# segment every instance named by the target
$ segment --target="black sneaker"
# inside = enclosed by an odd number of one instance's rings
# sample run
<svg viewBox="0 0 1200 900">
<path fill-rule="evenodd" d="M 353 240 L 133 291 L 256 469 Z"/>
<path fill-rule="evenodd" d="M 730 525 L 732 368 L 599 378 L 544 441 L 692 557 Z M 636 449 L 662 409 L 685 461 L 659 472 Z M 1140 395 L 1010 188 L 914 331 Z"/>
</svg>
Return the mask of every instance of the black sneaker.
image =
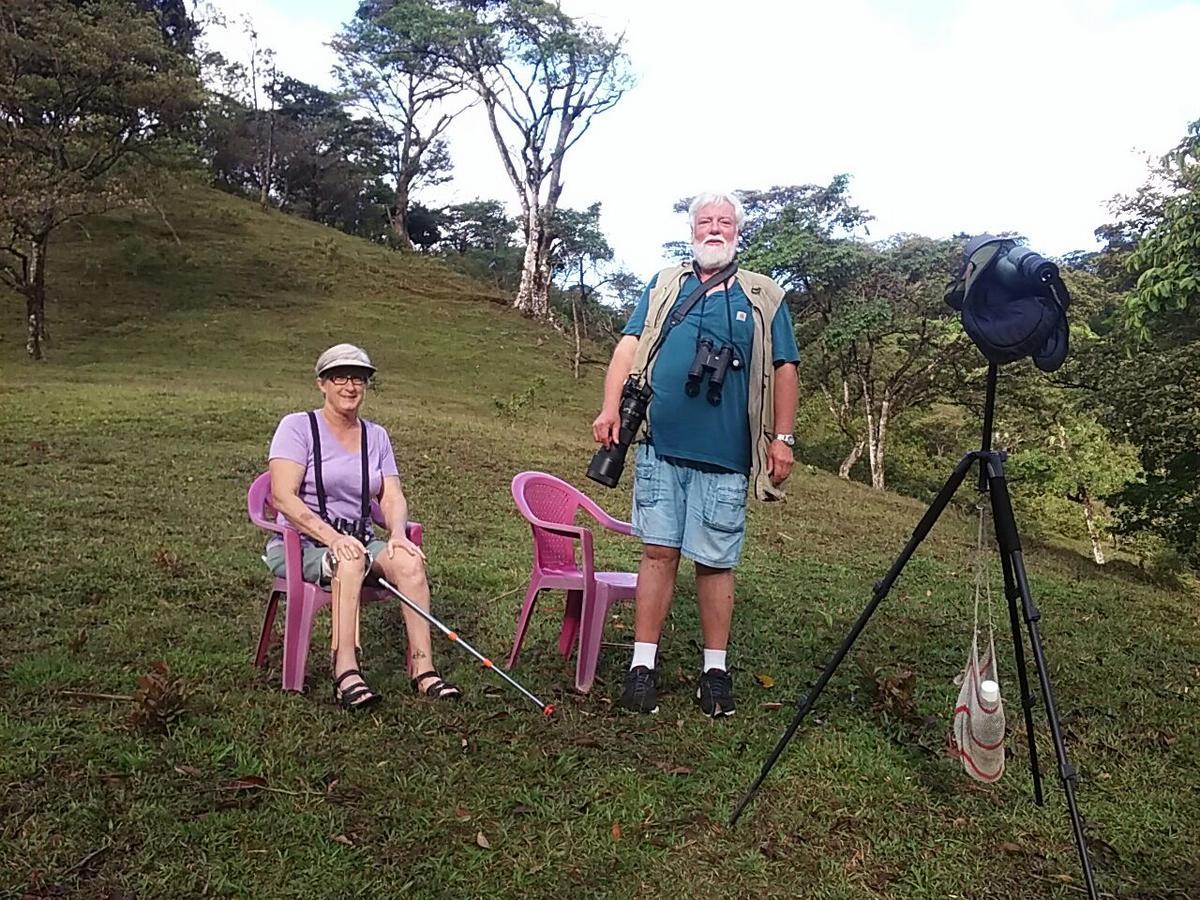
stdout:
<svg viewBox="0 0 1200 900">
<path fill-rule="evenodd" d="M 712 668 L 700 676 L 696 694 L 697 701 L 703 713 L 714 718 L 732 716 L 735 712 L 732 676 L 727 671 Z"/>
<path fill-rule="evenodd" d="M 658 708 L 655 670 L 639 665 L 629 670 L 625 676 L 623 692 L 618 704 L 620 708 L 636 713 L 657 713 Z"/>
</svg>

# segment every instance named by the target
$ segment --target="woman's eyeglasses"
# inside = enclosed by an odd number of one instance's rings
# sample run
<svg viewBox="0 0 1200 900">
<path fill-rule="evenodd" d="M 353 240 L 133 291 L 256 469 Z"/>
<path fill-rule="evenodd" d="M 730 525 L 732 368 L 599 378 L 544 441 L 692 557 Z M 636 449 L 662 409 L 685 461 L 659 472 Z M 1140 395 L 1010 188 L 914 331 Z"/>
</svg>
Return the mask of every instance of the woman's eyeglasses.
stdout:
<svg viewBox="0 0 1200 900">
<path fill-rule="evenodd" d="M 328 376 L 327 380 L 334 385 L 341 386 L 351 383 L 356 386 L 364 386 L 368 384 L 370 380 L 369 376 L 354 374 L 337 374 Z"/>
</svg>

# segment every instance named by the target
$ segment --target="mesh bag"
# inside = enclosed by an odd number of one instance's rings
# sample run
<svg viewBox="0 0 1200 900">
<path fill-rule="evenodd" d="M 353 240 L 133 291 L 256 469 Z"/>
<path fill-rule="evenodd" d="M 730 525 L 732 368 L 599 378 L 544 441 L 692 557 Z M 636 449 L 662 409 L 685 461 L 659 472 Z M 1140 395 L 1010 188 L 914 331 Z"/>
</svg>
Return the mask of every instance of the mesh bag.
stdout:
<svg viewBox="0 0 1200 900">
<path fill-rule="evenodd" d="M 995 782 L 1002 776 L 1005 764 L 1005 719 L 1002 700 L 999 696 L 999 678 L 997 673 L 990 583 L 987 579 L 983 548 L 983 510 L 981 506 L 979 533 L 976 557 L 974 619 L 971 647 L 964 670 L 955 680 L 960 688 L 954 711 L 952 755 L 962 760 L 965 771 L 973 778 L 983 782 Z M 988 618 L 986 647 L 981 657 L 979 650 L 980 641 L 979 610 L 981 596 L 986 597 Z M 997 688 L 993 697 L 986 696 L 983 682 L 993 682 Z"/>
</svg>

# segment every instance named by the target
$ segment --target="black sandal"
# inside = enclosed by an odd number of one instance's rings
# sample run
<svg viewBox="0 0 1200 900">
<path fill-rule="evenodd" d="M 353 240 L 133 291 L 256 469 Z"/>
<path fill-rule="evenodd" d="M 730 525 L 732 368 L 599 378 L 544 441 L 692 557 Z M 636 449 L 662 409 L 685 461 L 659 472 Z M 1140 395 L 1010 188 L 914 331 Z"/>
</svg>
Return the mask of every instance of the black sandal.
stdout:
<svg viewBox="0 0 1200 900">
<path fill-rule="evenodd" d="M 383 700 L 383 696 L 369 687 L 364 680 L 344 690 L 339 689 L 342 682 L 349 677 L 356 676 L 363 678 L 362 674 L 356 669 L 351 669 L 334 679 L 333 684 L 334 700 L 344 709 L 350 711 L 360 711 L 373 707 Z"/>
<path fill-rule="evenodd" d="M 443 679 L 435 668 L 411 679 L 412 688 L 418 694 L 427 698 L 437 700 L 459 699 L 462 695 L 461 690 L 455 685 Z M 420 683 L 430 678 L 436 679 L 433 683 L 423 688 Z"/>
</svg>

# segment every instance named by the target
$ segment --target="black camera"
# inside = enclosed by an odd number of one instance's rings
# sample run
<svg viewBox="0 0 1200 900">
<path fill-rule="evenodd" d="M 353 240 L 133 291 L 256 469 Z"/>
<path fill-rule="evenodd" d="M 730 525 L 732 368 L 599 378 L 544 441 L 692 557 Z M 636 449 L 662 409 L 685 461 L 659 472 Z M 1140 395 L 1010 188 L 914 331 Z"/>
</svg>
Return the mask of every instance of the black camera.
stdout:
<svg viewBox="0 0 1200 900">
<path fill-rule="evenodd" d="M 687 396 L 694 397 L 699 394 L 700 386 L 707 372 L 709 379 L 708 390 L 706 396 L 709 403 L 716 406 L 721 403 L 723 384 L 731 363 L 736 369 L 737 365 L 731 346 L 724 346 L 717 350 L 711 340 L 704 339 L 699 342 L 694 359 L 689 369 L 684 389 Z"/>
<path fill-rule="evenodd" d="M 648 404 L 653 394 L 650 386 L 631 376 L 623 387 L 619 411 L 619 432 L 617 442 L 607 448 L 601 447 L 595 454 L 587 470 L 587 477 L 608 487 L 615 487 L 622 474 L 628 450 L 645 420 Z"/>
<path fill-rule="evenodd" d="M 339 517 L 327 521 L 338 533 L 356 538 L 365 546 L 371 538 L 371 519 L 348 519 Z"/>
</svg>

